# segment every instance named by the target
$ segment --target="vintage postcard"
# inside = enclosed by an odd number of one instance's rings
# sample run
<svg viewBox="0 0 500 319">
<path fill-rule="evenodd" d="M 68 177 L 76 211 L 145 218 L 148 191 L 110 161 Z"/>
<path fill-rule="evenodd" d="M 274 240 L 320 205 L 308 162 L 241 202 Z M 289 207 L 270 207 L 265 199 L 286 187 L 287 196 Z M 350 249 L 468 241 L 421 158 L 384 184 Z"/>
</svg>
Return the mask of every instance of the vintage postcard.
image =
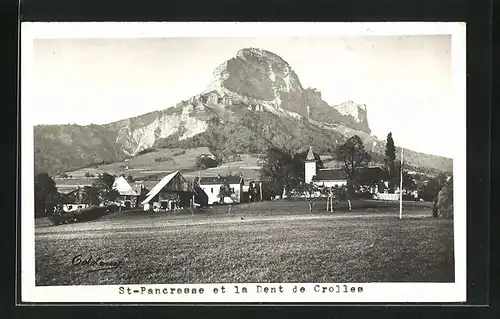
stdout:
<svg viewBox="0 0 500 319">
<path fill-rule="evenodd" d="M 466 53 L 465 23 L 169 23 L 23 23 L 21 29 L 21 120 L 22 126 L 21 301 L 47 303 L 77 302 L 148 303 L 345 303 L 462 302 L 466 300 Z"/>
</svg>

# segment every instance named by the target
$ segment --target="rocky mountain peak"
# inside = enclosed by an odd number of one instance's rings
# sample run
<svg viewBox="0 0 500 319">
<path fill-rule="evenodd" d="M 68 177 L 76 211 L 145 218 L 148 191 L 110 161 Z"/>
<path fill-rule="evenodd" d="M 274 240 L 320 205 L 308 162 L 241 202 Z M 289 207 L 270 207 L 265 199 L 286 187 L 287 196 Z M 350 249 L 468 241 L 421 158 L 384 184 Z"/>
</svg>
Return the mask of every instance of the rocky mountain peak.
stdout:
<svg viewBox="0 0 500 319">
<path fill-rule="evenodd" d="M 238 51 L 234 57 L 224 62 L 214 70 L 212 80 L 210 84 L 205 92 L 211 92 L 216 91 L 221 95 L 228 95 L 240 99 L 251 99 L 254 104 L 260 104 L 266 109 L 274 113 L 283 110 L 296 113 L 300 115 L 307 115 L 307 111 L 304 94 L 304 90 L 297 75 L 287 62 L 279 56 L 271 52 L 265 50 L 254 48 L 246 48 Z"/>
<path fill-rule="evenodd" d="M 289 64 L 282 58 L 278 55 L 272 52 L 265 50 L 257 48 L 246 48 L 239 50 L 236 54 L 236 56 L 242 59 L 252 59 L 263 60 L 261 61 L 279 65 L 285 69 L 290 69 Z"/>
<path fill-rule="evenodd" d="M 252 109 L 261 111 L 265 110 L 280 115 L 287 115 L 309 117 L 318 122 L 330 124 L 343 124 L 370 134 L 367 116 L 366 106 L 349 101 L 334 106 L 330 105 L 322 99 L 321 91 L 315 88 L 303 88 L 298 76 L 289 64 L 280 56 L 272 52 L 257 48 L 245 48 L 238 51 L 234 57 L 224 62 L 214 70 L 212 80 L 204 94 L 208 97 L 209 104 L 221 104 L 225 106 L 236 104 L 250 105 Z"/>
<path fill-rule="evenodd" d="M 367 105 L 354 103 L 352 100 L 350 100 L 335 106 L 335 108 L 338 112 L 344 116 L 349 116 L 353 118 L 356 123 L 359 123 L 366 122 L 367 125 L 367 111 L 366 106 Z"/>
</svg>

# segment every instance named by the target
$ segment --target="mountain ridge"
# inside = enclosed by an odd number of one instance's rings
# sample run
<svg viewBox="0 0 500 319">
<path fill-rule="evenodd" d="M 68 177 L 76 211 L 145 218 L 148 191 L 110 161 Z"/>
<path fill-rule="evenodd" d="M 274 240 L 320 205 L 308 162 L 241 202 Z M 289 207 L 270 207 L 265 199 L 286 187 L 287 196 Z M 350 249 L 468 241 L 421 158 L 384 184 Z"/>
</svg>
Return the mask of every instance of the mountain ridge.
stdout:
<svg viewBox="0 0 500 319">
<path fill-rule="evenodd" d="M 303 87 L 297 74 L 284 59 L 269 51 L 253 48 L 246 48 L 238 51 L 235 56 L 216 67 L 211 80 L 204 91 L 163 110 L 159 110 L 105 124 L 95 125 L 60 125 L 38 126 L 34 127 L 35 143 L 35 171 L 46 171 L 57 173 L 99 162 L 119 161 L 132 156 L 144 149 L 152 147 L 208 147 L 214 150 L 220 160 L 227 161 L 235 154 L 264 152 L 271 145 L 296 151 L 311 144 L 322 153 L 332 153 L 335 146 L 355 134 L 360 135 L 369 151 L 377 155 L 383 154 L 386 143 L 370 135 L 366 105 L 347 101 L 338 105 L 330 105 L 322 99 L 320 90 Z M 452 161 L 443 157 L 408 151 L 415 158 L 409 163 L 439 170 L 450 170 Z"/>
</svg>

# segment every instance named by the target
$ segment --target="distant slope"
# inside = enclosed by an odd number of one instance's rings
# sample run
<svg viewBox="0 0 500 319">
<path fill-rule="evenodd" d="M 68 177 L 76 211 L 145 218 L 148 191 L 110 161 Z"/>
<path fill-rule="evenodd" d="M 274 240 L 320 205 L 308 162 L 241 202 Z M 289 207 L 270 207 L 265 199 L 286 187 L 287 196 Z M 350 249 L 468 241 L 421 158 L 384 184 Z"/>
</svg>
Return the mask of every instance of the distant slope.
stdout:
<svg viewBox="0 0 500 319">
<path fill-rule="evenodd" d="M 77 125 L 41 125 L 34 128 L 35 173 L 42 171 L 52 174 L 59 173 L 72 169 L 89 165 L 94 163 L 111 162 L 124 159 L 126 156 L 120 144 L 116 143 L 116 132 L 109 130 L 104 126 L 98 125 L 81 126 Z"/>
<path fill-rule="evenodd" d="M 241 155 L 241 159 L 236 161 L 232 161 L 221 165 L 218 167 L 201 170 L 191 171 L 187 172 L 183 172 L 183 174 L 188 180 L 192 180 L 196 177 L 210 176 L 223 175 L 229 175 L 227 174 L 237 175 L 242 174 L 246 181 L 251 180 L 260 180 L 260 159 L 258 154 L 254 154 L 252 155 Z"/>
<path fill-rule="evenodd" d="M 116 176 L 124 174 L 133 176 L 136 179 L 141 179 L 151 175 L 156 175 L 177 170 L 184 171 L 188 171 L 197 170 L 196 161 L 197 156 L 204 154 L 211 154 L 210 150 L 204 146 L 199 148 L 185 149 L 159 149 L 121 161 L 114 162 L 109 164 L 101 164 L 75 170 L 67 173 L 74 179 L 78 179 L 93 175 L 96 176 L 105 172 Z"/>
<path fill-rule="evenodd" d="M 171 156 L 167 154 L 151 154 L 144 157 L 134 157 L 142 150 L 152 147 L 159 149 L 189 149 L 205 147 L 221 162 L 232 162 L 236 155 L 263 153 L 271 146 L 302 152 L 311 145 L 321 154 L 331 154 L 338 145 L 354 134 L 359 135 L 376 163 L 383 161 L 385 142 L 370 135 L 366 105 L 349 101 L 336 105 L 330 105 L 322 99 L 319 90 L 303 87 L 297 74 L 285 60 L 271 52 L 254 48 L 246 48 L 237 52 L 235 57 L 228 60 L 215 69 L 212 79 L 205 91 L 164 110 L 153 112 L 103 125 L 91 125 L 87 126 L 65 125 L 35 126 L 34 134 L 35 172 L 45 171 L 52 175 L 100 164 L 117 163 L 129 158 L 129 165 L 142 165 L 156 169 L 183 167 L 180 160 L 152 162 L 158 156 Z M 419 153 L 407 150 L 407 164 L 427 170 L 451 171 L 452 159 Z"/>
</svg>

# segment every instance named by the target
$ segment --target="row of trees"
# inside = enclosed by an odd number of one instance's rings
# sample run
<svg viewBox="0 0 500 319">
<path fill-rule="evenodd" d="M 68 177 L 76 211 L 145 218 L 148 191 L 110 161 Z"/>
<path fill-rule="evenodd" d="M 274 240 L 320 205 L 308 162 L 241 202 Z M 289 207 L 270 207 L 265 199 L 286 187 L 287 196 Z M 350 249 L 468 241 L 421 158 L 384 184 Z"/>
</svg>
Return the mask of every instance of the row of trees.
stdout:
<svg viewBox="0 0 500 319">
<path fill-rule="evenodd" d="M 298 187 L 307 188 L 308 186 L 302 185 L 304 180 L 304 162 L 308 152 L 299 153 L 295 153 L 273 147 L 268 150 L 261 163 L 261 178 L 264 184 L 266 193 L 272 194 L 272 196 L 281 194 L 284 188 L 286 192 L 297 191 Z M 353 196 L 356 183 L 359 179 L 359 170 L 367 166 L 371 157 L 366 151 L 362 142 L 358 135 L 354 135 L 345 142 L 337 147 L 335 151 L 334 157 L 342 163 L 342 168 L 345 174 L 347 181 L 347 190 L 349 195 Z M 323 163 L 318 153 L 314 154 L 317 164 L 316 166 L 317 170 L 323 168 Z"/>
<path fill-rule="evenodd" d="M 304 163 L 307 152 L 295 154 L 289 151 L 273 147 L 268 150 L 261 163 L 261 176 L 265 193 L 273 196 L 282 194 L 284 188 L 289 195 L 292 190 L 311 199 L 319 192 L 338 198 L 343 196 L 348 199 L 357 196 L 356 192 L 360 185 L 372 185 L 381 180 L 379 176 L 369 176 L 363 169 L 368 167 L 372 156 L 366 151 L 360 136 L 354 135 L 344 143 L 337 146 L 332 157 L 341 163 L 341 167 L 347 180 L 347 185 L 344 190 L 340 189 L 334 191 L 330 189 L 320 190 L 312 184 L 304 184 Z M 389 193 L 394 193 L 400 181 L 401 175 L 401 161 L 397 160 L 395 147 L 392 133 L 388 133 L 387 138 L 382 179 L 388 182 Z M 422 198 L 426 200 L 433 200 L 447 177 L 443 174 L 421 185 L 417 185 L 412 175 L 403 169 L 403 189 L 410 191 L 417 190 L 421 186 Z M 317 162 L 317 169 L 323 168 L 323 164 L 318 154 L 314 154 Z"/>
<path fill-rule="evenodd" d="M 35 217 L 45 217 L 51 215 L 57 207 L 64 203 L 77 203 L 83 199 L 87 202 L 93 205 L 98 205 L 101 203 L 107 203 L 115 201 L 119 195 L 118 191 L 113 188 L 115 177 L 107 173 L 99 174 L 92 184 L 91 186 L 84 186 L 78 193 L 66 194 L 59 193 L 56 187 L 56 183 L 50 175 L 46 173 L 40 173 L 35 176 L 34 190 L 35 198 Z"/>
</svg>

